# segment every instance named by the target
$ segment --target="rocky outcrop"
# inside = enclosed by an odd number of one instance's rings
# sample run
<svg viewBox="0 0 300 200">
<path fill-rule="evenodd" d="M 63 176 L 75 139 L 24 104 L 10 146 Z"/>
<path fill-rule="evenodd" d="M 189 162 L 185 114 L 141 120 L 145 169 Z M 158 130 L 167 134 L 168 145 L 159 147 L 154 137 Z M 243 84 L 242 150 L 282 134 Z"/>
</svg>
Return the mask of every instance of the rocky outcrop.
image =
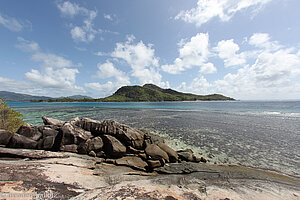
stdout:
<svg viewBox="0 0 300 200">
<path fill-rule="evenodd" d="M 37 145 L 37 143 L 36 141 L 19 134 L 15 133 L 11 138 L 10 141 L 7 146 L 10 147 L 17 148 L 32 149 L 36 149 Z"/>
<path fill-rule="evenodd" d="M 117 165 L 126 166 L 131 167 L 131 168 L 140 170 L 145 171 L 147 166 L 148 166 L 148 164 L 140 158 L 135 156 L 127 156 L 116 160 L 115 163 Z"/>
<path fill-rule="evenodd" d="M 158 147 L 167 153 L 170 160 L 170 162 L 177 162 L 178 160 L 178 156 L 177 152 L 170 147 L 164 143 L 160 143 L 159 142 Z"/>
<path fill-rule="evenodd" d="M 46 117 L 42 117 L 42 119 L 45 125 L 53 125 L 60 126 L 64 124 L 64 122 L 56 119 Z"/>
<path fill-rule="evenodd" d="M 159 160 L 163 159 L 167 162 L 169 162 L 169 158 L 168 154 L 164 151 L 158 146 L 154 144 L 151 144 L 147 146 L 145 150 L 146 154 L 152 159 L 150 160 Z"/>
<path fill-rule="evenodd" d="M 196 157 L 191 150 L 182 150 L 177 152 L 170 147 L 158 136 L 152 136 L 152 134 L 146 131 L 142 131 L 120 123 L 110 120 L 99 121 L 87 118 L 81 118 L 76 117 L 65 122 L 51 118 L 43 117 L 44 126 L 35 126 L 25 125 L 20 127 L 16 134 L 12 134 L 0 129 L 0 145 L 13 148 L 34 149 L 56 151 L 63 151 L 88 155 L 94 157 L 101 157 L 105 162 L 130 167 L 134 169 L 145 171 L 153 171 L 153 169 L 165 166 L 165 163 L 177 163 L 182 161 L 195 162 L 205 162 L 206 159 Z"/>
<path fill-rule="evenodd" d="M 38 127 L 35 127 L 27 125 L 23 125 L 18 129 L 17 133 L 33 140 L 37 141 L 42 137 L 42 133 L 38 130 Z"/>
<path fill-rule="evenodd" d="M 120 157 L 126 154 L 126 147 L 118 140 L 114 137 L 109 135 L 105 135 L 103 136 L 104 146 L 104 150 L 106 154 L 107 155 L 113 157 Z"/>
<path fill-rule="evenodd" d="M 6 145 L 8 144 L 10 140 L 13 135 L 14 134 L 12 134 L 9 132 L 5 130 L 1 129 L 0 130 L 0 145 Z"/>
</svg>

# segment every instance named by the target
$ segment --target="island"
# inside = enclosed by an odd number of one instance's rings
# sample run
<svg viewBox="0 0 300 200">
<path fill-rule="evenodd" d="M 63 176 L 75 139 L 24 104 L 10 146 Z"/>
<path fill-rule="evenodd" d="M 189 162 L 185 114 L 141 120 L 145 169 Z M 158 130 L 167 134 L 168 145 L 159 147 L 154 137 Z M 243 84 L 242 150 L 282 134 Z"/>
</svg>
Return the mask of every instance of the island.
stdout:
<svg viewBox="0 0 300 200">
<path fill-rule="evenodd" d="M 189 93 L 184 93 L 171 89 L 164 89 L 160 87 L 153 84 L 146 84 L 142 86 L 124 86 L 118 89 L 115 93 L 108 97 L 95 99 L 91 98 L 72 98 L 68 97 L 58 98 L 53 98 L 36 100 L 36 99 L 31 102 L 150 102 L 173 101 L 234 101 L 235 99 L 220 94 L 200 95 L 193 94 Z"/>
</svg>

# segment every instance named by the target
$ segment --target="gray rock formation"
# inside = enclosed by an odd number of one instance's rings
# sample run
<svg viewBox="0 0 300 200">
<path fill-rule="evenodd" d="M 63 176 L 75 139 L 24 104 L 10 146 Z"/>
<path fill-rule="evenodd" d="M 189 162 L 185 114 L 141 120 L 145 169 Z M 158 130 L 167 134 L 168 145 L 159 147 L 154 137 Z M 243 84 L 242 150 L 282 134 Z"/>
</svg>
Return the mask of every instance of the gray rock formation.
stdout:
<svg viewBox="0 0 300 200">
<path fill-rule="evenodd" d="M 18 129 L 17 133 L 33 140 L 37 141 L 42 137 L 42 133 L 39 131 L 37 127 L 27 125 L 23 125 Z"/>
<path fill-rule="evenodd" d="M 17 148 L 32 149 L 36 149 L 37 145 L 37 143 L 36 141 L 19 134 L 15 133 L 11 138 L 10 141 L 7 146 L 13 148 Z"/>
<path fill-rule="evenodd" d="M 121 157 L 126 154 L 126 147 L 118 140 L 114 137 L 110 135 L 105 135 L 103 136 L 104 146 L 104 150 L 106 154 L 107 155 L 113 157 Z"/>
<path fill-rule="evenodd" d="M 0 130 L 0 145 L 6 145 L 8 144 L 10 140 L 13 135 L 13 134 L 5 130 L 1 129 Z"/>
<path fill-rule="evenodd" d="M 45 125 L 52 125 L 61 126 L 65 123 L 64 122 L 56 119 L 46 117 L 42 117 L 43 121 Z"/>
<path fill-rule="evenodd" d="M 151 144 L 147 146 L 145 150 L 146 154 L 153 160 L 159 160 L 163 159 L 167 162 L 169 162 L 169 158 L 168 154 L 159 147 L 158 146 L 154 144 Z"/>
<path fill-rule="evenodd" d="M 170 161 L 171 162 L 177 162 L 178 160 L 178 156 L 177 152 L 170 147 L 164 143 L 159 143 L 157 144 L 159 148 L 160 148 L 168 154 Z"/>
<path fill-rule="evenodd" d="M 77 117 L 69 120 L 65 122 L 51 118 L 43 117 L 45 125 L 41 126 L 31 126 L 27 125 L 21 126 L 16 134 L 11 134 L 4 130 L 0 130 L 0 144 L 9 147 L 14 148 L 37 149 L 55 151 L 62 151 L 83 154 L 95 157 L 99 157 L 107 162 L 130 167 L 135 169 L 144 171 L 146 170 L 151 171 L 155 168 L 160 168 L 170 162 L 175 163 L 183 161 L 194 162 L 206 162 L 205 158 L 199 158 L 195 156 L 191 150 L 182 150 L 177 152 L 164 143 L 162 139 L 146 131 L 142 131 L 119 123 L 112 120 L 99 121 L 86 118 L 81 119 Z"/>
<path fill-rule="evenodd" d="M 116 160 L 115 163 L 117 165 L 119 165 L 131 167 L 131 168 L 140 170 L 145 171 L 147 166 L 148 166 L 148 164 L 140 158 L 135 156 L 126 156 Z"/>
</svg>

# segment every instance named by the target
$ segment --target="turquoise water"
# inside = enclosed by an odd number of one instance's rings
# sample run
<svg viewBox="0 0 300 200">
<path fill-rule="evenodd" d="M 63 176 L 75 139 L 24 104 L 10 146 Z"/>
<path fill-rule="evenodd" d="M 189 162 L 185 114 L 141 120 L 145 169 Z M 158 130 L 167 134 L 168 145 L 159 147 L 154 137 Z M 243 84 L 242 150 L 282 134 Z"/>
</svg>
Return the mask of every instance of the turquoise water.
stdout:
<svg viewBox="0 0 300 200">
<path fill-rule="evenodd" d="M 211 162 L 248 165 L 272 169 L 297 176 L 300 176 L 300 101 L 240 101 L 228 102 L 169 102 L 109 103 L 36 103 L 12 102 L 8 104 L 23 114 L 25 122 L 37 125 L 42 124 L 41 116 L 46 116 L 55 118 L 65 120 L 75 117 L 89 117 L 97 120 L 112 119 L 132 126 L 138 128 L 148 129 L 162 135 L 171 146 L 177 149 L 186 148 L 190 148 L 202 155 L 209 158 Z"/>
</svg>

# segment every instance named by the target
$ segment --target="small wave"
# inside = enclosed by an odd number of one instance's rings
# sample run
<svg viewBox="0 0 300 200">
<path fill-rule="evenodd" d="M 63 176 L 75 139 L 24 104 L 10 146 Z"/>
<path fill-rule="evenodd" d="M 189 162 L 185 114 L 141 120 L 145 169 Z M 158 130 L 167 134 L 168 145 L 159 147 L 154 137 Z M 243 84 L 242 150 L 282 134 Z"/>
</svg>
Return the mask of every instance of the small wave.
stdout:
<svg viewBox="0 0 300 200">
<path fill-rule="evenodd" d="M 244 112 L 244 114 L 257 115 L 261 115 L 259 116 L 263 115 L 270 116 L 287 117 L 296 117 L 296 118 L 300 117 L 300 113 L 293 113 L 287 112 L 271 111 L 247 111 L 249 112 Z"/>
</svg>

